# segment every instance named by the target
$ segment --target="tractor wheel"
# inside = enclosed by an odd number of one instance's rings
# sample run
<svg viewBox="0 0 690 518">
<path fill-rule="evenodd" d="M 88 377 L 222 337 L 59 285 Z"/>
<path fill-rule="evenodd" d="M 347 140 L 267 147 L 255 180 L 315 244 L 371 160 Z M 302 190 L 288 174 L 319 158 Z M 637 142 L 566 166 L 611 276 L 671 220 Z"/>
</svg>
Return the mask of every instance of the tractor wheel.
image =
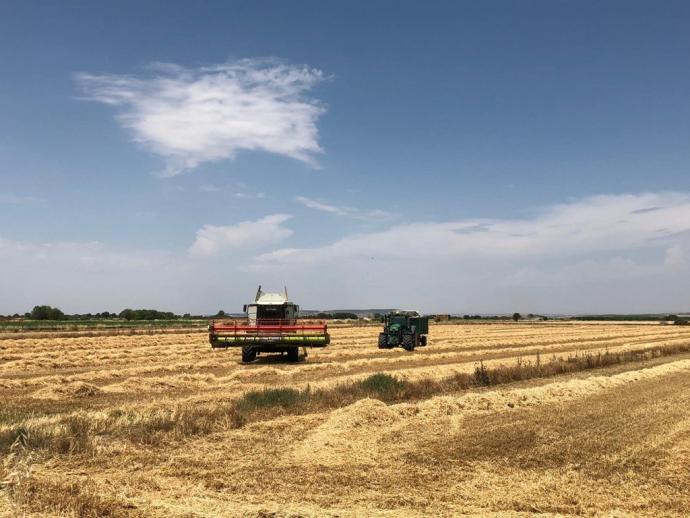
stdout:
<svg viewBox="0 0 690 518">
<path fill-rule="evenodd" d="M 390 348 L 388 344 L 388 335 L 385 333 L 381 333 L 379 334 L 378 343 L 378 348 L 381 349 L 386 349 Z"/>
<path fill-rule="evenodd" d="M 415 335 L 411 334 L 404 334 L 402 340 L 402 346 L 405 350 L 409 351 L 413 351 L 415 347 Z"/>
<path fill-rule="evenodd" d="M 289 362 L 298 362 L 299 360 L 299 348 L 295 347 L 293 347 L 287 350 L 287 357 Z"/>
<path fill-rule="evenodd" d="M 427 335 L 426 337 L 425 335 L 420 337 L 420 346 L 425 347 L 427 344 Z"/>
<path fill-rule="evenodd" d="M 257 352 L 255 348 L 248 346 L 244 346 L 246 347 L 242 347 L 242 362 L 244 363 L 248 363 L 252 362 L 256 359 L 257 355 Z"/>
</svg>

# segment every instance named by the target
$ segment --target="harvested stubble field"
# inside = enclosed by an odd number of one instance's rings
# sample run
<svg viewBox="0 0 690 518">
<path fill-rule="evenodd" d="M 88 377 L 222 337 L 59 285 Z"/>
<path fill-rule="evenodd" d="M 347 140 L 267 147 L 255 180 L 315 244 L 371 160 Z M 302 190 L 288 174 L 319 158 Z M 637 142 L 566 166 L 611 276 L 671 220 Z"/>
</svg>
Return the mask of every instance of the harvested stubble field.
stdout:
<svg viewBox="0 0 690 518">
<path fill-rule="evenodd" d="M 0 337 L 0 456 L 0 516 L 314 516 L 529 515 L 684 516 L 690 506 L 690 328 L 652 324 L 498 323 L 432 326 L 429 347 L 412 352 L 376 349 L 377 327 L 333 328 L 330 348 L 311 351 L 308 361 L 290 365 L 267 356 L 250 365 L 240 365 L 239 350 L 211 351 L 203 333 L 128 336 Z"/>
</svg>

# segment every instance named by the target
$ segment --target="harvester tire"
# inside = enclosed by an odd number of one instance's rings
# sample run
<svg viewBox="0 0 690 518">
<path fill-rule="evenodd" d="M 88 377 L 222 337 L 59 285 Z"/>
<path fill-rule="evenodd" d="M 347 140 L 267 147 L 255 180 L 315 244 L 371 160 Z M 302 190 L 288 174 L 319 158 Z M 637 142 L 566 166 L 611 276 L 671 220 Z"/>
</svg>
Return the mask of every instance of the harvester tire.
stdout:
<svg viewBox="0 0 690 518">
<path fill-rule="evenodd" d="M 244 363 L 248 363 L 252 362 L 256 359 L 257 355 L 257 351 L 253 347 L 245 346 L 246 347 L 242 347 L 242 362 Z"/>
<path fill-rule="evenodd" d="M 426 337 L 425 335 L 420 337 L 420 343 L 419 345 L 423 347 L 427 345 L 427 335 Z"/>
<path fill-rule="evenodd" d="M 388 345 L 388 337 L 386 333 L 381 333 L 379 334 L 378 343 L 378 348 L 381 349 L 386 349 L 390 348 Z"/>
<path fill-rule="evenodd" d="M 289 362 L 298 362 L 299 360 L 299 348 L 295 347 L 293 347 L 288 349 L 287 353 L 287 357 Z"/>
<path fill-rule="evenodd" d="M 404 334 L 402 340 L 402 346 L 405 350 L 409 351 L 413 351 L 415 347 L 415 335 L 411 334 Z"/>
</svg>

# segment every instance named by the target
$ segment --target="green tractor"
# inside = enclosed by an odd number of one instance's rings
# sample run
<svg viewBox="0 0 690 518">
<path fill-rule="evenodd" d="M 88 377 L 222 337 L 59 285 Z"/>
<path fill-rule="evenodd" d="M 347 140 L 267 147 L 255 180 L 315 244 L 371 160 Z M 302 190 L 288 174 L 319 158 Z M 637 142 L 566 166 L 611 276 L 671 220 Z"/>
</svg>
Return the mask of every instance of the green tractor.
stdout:
<svg viewBox="0 0 690 518">
<path fill-rule="evenodd" d="M 384 330 L 379 334 L 378 347 L 381 349 L 389 349 L 395 347 L 402 347 L 408 351 L 412 351 L 418 346 L 426 346 L 429 322 L 429 317 L 420 316 L 416 311 L 394 311 L 384 317 Z"/>
</svg>

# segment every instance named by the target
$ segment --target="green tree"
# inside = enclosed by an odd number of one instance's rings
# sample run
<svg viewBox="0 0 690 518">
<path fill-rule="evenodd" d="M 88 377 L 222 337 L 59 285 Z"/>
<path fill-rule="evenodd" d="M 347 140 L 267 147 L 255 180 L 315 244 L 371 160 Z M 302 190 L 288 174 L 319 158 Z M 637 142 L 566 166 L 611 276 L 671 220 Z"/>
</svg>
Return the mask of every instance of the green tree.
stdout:
<svg viewBox="0 0 690 518">
<path fill-rule="evenodd" d="M 512 319 L 516 322 L 522 318 L 521 314 L 517 312 L 515 312 L 512 317 Z"/>
<path fill-rule="evenodd" d="M 120 318 L 124 318 L 126 320 L 172 320 L 178 317 L 173 312 L 163 312 L 152 309 L 139 309 L 133 310 L 128 308 L 122 311 L 119 315 Z"/>
<path fill-rule="evenodd" d="M 134 312 L 132 309 L 128 308 L 120 312 L 118 316 L 128 321 L 132 320 L 134 317 Z"/>
<path fill-rule="evenodd" d="M 56 308 L 46 305 L 36 306 L 31 310 L 33 311 L 29 314 L 29 318 L 36 320 L 61 320 L 65 318 L 64 313 L 60 309 Z"/>
</svg>

